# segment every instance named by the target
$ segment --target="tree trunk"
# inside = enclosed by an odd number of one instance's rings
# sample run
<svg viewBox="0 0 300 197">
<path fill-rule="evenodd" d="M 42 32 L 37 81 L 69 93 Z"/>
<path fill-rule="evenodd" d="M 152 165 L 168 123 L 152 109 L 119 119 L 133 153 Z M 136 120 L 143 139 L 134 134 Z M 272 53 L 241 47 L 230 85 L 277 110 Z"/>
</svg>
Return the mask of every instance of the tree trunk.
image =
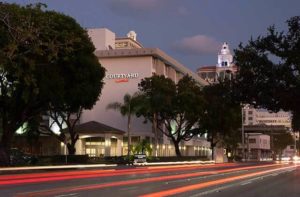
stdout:
<svg viewBox="0 0 300 197">
<path fill-rule="evenodd" d="M 1 142 L 0 143 L 0 166 L 8 166 L 10 165 L 9 152 L 9 148 Z"/>
<path fill-rule="evenodd" d="M 214 152 L 214 148 L 217 146 L 213 143 L 211 143 L 211 147 L 212 151 L 211 160 L 214 160 L 214 156 L 215 156 Z"/>
<path fill-rule="evenodd" d="M 71 155 L 75 155 L 76 151 L 76 150 L 75 146 L 77 141 L 79 137 L 78 134 L 75 134 L 74 136 L 74 132 L 69 131 L 70 135 L 71 133 L 70 138 L 71 142 L 69 143 L 67 143 L 68 150 L 68 154 Z"/>
<path fill-rule="evenodd" d="M 9 166 L 10 164 L 10 156 L 9 156 L 11 144 L 13 136 L 11 133 L 11 131 L 5 129 L 4 131 L 3 129 L 3 134 L 1 138 L 0 147 L 0 166 Z"/>
<path fill-rule="evenodd" d="M 216 159 L 213 157 L 215 157 L 214 150 L 215 146 L 216 148 L 216 143 L 214 141 L 214 132 L 212 132 L 211 141 L 211 147 L 212 151 L 211 160 L 212 160 Z"/>
<path fill-rule="evenodd" d="M 279 161 L 282 161 L 282 152 L 284 151 L 280 150 L 279 151 Z M 276 159 L 276 156 L 275 157 Z"/>
<path fill-rule="evenodd" d="M 173 141 L 175 149 L 175 152 L 177 157 L 181 157 L 181 153 L 179 147 L 179 142 L 175 142 Z"/>
<path fill-rule="evenodd" d="M 71 136 L 71 142 L 69 143 L 67 143 L 68 153 L 68 155 L 75 155 L 76 151 L 75 145 L 77 140 L 75 136 Z"/>
<path fill-rule="evenodd" d="M 74 145 L 71 141 L 71 143 L 67 143 L 68 153 L 68 155 L 75 155 L 76 151 L 75 144 Z"/>
</svg>

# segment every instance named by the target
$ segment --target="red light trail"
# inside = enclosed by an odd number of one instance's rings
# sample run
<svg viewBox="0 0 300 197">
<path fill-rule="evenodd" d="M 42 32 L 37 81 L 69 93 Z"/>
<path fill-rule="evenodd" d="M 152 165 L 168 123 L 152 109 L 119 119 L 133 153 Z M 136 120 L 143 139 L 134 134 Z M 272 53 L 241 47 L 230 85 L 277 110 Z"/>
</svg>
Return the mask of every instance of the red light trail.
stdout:
<svg viewBox="0 0 300 197">
<path fill-rule="evenodd" d="M 194 190 L 201 189 L 208 187 L 226 183 L 255 176 L 257 176 L 284 169 L 295 168 L 295 166 L 291 166 L 287 167 L 283 167 L 275 169 L 268 170 L 259 172 L 251 173 L 243 175 L 226 178 L 221 179 L 212 181 L 208 181 L 208 182 L 190 185 L 173 189 L 167 190 L 162 191 L 148 194 L 139 196 L 142 197 L 162 197 L 169 196 L 177 194 Z"/>
<path fill-rule="evenodd" d="M 84 170 L 73 172 L 46 173 L 34 174 L 12 175 L 8 175 L 0 176 L 0 186 L 2 185 L 19 184 L 32 183 L 52 181 L 56 181 L 73 179 L 92 178 L 112 176 L 118 176 L 134 174 L 152 173 L 169 172 L 176 171 L 180 169 L 189 170 L 201 169 L 210 168 L 211 165 L 206 166 L 192 165 L 181 165 L 179 166 L 165 166 L 149 167 L 133 169 L 109 170 L 96 170 L 84 171 Z M 235 166 L 235 164 L 218 164 L 213 167 L 226 167 Z"/>
<path fill-rule="evenodd" d="M 88 190 L 98 189 L 110 187 L 122 186 L 129 185 L 146 183 L 150 182 L 154 182 L 170 180 L 186 178 L 200 176 L 231 172 L 243 170 L 256 169 L 260 168 L 273 167 L 280 165 L 281 164 L 273 164 L 269 165 L 255 166 L 242 167 L 231 169 L 218 170 L 202 172 L 196 172 L 184 174 L 174 175 L 155 177 L 141 179 L 129 180 L 113 182 L 98 184 L 82 186 L 68 187 L 58 188 L 47 190 L 37 192 L 33 192 L 21 193 L 16 196 L 23 197 L 27 197 L 46 196 L 53 195 L 61 193 L 66 193 L 79 191 Z"/>
</svg>

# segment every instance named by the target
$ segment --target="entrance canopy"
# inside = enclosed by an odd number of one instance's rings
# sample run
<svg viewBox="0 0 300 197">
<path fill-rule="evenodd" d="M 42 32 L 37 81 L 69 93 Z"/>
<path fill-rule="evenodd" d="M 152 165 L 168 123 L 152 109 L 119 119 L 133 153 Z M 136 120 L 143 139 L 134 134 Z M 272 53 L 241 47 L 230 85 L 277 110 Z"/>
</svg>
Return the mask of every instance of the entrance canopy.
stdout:
<svg viewBox="0 0 300 197">
<path fill-rule="evenodd" d="M 74 130 L 79 134 L 115 134 L 123 135 L 126 132 L 109 126 L 95 121 L 90 121 L 82 124 L 80 124 L 75 126 Z"/>
</svg>

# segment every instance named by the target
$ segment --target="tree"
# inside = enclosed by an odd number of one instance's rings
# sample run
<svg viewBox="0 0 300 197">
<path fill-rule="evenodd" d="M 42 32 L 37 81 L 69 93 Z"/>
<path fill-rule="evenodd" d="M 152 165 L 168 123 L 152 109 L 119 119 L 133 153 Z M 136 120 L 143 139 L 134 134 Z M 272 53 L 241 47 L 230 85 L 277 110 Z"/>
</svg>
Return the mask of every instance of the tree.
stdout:
<svg viewBox="0 0 300 197">
<path fill-rule="evenodd" d="M 128 158 L 128 162 L 130 158 L 131 134 L 131 120 L 133 115 L 135 115 L 138 109 L 139 105 L 139 95 L 138 93 L 134 93 L 132 96 L 129 94 L 125 94 L 123 99 L 123 103 L 117 102 L 115 102 L 108 104 L 107 109 L 112 109 L 120 112 L 122 116 L 127 116 L 127 126 L 128 144 L 128 152 L 127 154 Z"/>
<path fill-rule="evenodd" d="M 300 16 L 291 17 L 287 22 L 288 28 L 288 32 L 277 32 L 274 26 L 268 27 L 268 32 L 266 36 L 260 36 L 255 40 L 251 39 L 244 47 L 241 43 L 239 47 L 235 52 L 235 62 L 240 68 L 236 80 L 236 84 L 239 100 L 244 103 L 248 103 L 254 106 L 268 109 L 275 112 L 281 109 L 293 112 L 293 119 L 300 116 L 300 62 Z M 293 120 L 294 123 L 298 122 L 297 120 Z"/>
<path fill-rule="evenodd" d="M 69 155 L 74 155 L 76 152 L 75 144 L 79 138 L 79 136 L 74 129 L 80 118 L 83 110 L 82 106 L 79 106 L 78 112 L 74 111 L 61 111 L 57 110 L 57 111 L 49 109 L 45 114 L 50 118 L 50 123 L 46 125 L 40 124 L 39 131 L 41 134 L 53 136 L 61 142 L 67 145 Z M 58 127 L 59 128 L 59 132 L 53 129 L 54 125 Z"/>
<path fill-rule="evenodd" d="M 280 160 L 281 160 L 282 152 L 288 145 L 294 144 L 294 140 L 293 136 L 289 133 L 288 132 L 284 132 L 284 133 L 273 135 L 273 139 L 274 141 L 273 145 L 274 145 L 273 147 L 275 152 L 279 155 Z"/>
<path fill-rule="evenodd" d="M 152 150 L 149 140 L 143 139 L 142 141 L 137 144 L 134 148 L 134 151 L 132 151 L 136 154 L 146 154 L 146 152 L 148 156 L 151 156 L 152 152 Z"/>
<path fill-rule="evenodd" d="M 239 141 L 240 137 L 235 135 L 241 126 L 241 108 L 239 103 L 235 101 L 234 96 L 232 81 L 230 80 L 225 80 L 223 81 L 219 81 L 219 83 L 208 85 L 203 88 L 204 101 L 204 108 L 205 112 L 203 118 L 199 120 L 202 121 L 198 124 L 201 125 L 202 130 L 206 131 L 208 135 L 208 140 L 211 144 L 212 151 L 219 144 L 224 145 L 232 149 L 236 146 Z M 214 150 L 212 153 L 212 159 L 214 159 Z"/>
<path fill-rule="evenodd" d="M 158 122 L 157 127 L 162 133 L 171 139 L 174 145 L 176 154 L 180 158 L 181 154 L 179 146 L 182 141 L 187 141 L 194 137 L 195 135 L 199 134 L 199 127 L 196 126 L 200 118 L 200 114 L 203 113 L 202 104 L 203 100 L 200 88 L 196 81 L 189 76 L 185 76 L 177 82 L 177 86 L 173 81 L 162 76 L 153 76 L 152 79 L 144 79 L 145 84 L 141 83 L 141 90 L 147 94 L 148 100 L 154 102 L 157 98 L 161 98 L 160 102 L 157 102 L 155 106 L 150 104 L 150 109 L 143 116 L 153 121 L 152 117 L 152 113 L 157 113 L 157 118 Z M 158 90 L 162 88 L 169 91 L 166 92 Z M 154 83 L 153 81 L 158 79 L 159 83 Z"/>
<path fill-rule="evenodd" d="M 1 155 L 7 155 L 0 159 L 1 164 L 8 162 L 7 157 L 12 139 L 15 132 L 20 126 L 46 111 L 53 109 L 56 111 L 76 111 L 81 107 L 85 109 L 91 108 L 99 97 L 103 84 L 104 70 L 98 62 L 97 58 L 93 53 L 95 49 L 88 36 L 86 31 L 72 18 L 53 11 L 45 11 L 42 4 L 40 4 L 23 7 L 13 4 L 0 3 L 0 35 L 0 90 L 1 130 L 2 134 L 0 144 L 0 149 Z"/>
<path fill-rule="evenodd" d="M 172 106 L 172 99 L 175 94 L 176 86 L 172 80 L 165 77 L 161 75 L 156 75 L 144 79 L 143 78 L 139 84 L 139 89 L 142 93 L 140 96 L 140 107 L 137 113 L 138 116 L 142 116 L 148 121 L 152 122 L 152 131 L 155 135 L 155 139 L 154 148 L 156 158 L 158 155 L 158 151 L 157 147 L 159 143 L 158 142 L 158 127 L 163 121 L 159 115 L 159 112 L 169 110 Z"/>
</svg>

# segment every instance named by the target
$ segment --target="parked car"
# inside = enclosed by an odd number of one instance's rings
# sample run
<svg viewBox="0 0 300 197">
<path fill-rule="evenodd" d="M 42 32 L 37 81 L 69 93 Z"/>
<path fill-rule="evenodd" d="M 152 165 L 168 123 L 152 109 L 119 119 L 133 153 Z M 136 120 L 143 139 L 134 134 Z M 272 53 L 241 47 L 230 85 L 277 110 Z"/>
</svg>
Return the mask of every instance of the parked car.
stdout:
<svg viewBox="0 0 300 197">
<path fill-rule="evenodd" d="M 146 155 L 144 154 L 135 154 L 134 157 L 134 164 L 141 163 L 146 163 L 147 162 L 146 159 Z"/>
<path fill-rule="evenodd" d="M 13 165 L 31 165 L 37 163 L 37 157 L 34 156 L 30 154 L 27 154 L 16 148 L 12 148 L 10 151 L 10 164 Z"/>
</svg>

